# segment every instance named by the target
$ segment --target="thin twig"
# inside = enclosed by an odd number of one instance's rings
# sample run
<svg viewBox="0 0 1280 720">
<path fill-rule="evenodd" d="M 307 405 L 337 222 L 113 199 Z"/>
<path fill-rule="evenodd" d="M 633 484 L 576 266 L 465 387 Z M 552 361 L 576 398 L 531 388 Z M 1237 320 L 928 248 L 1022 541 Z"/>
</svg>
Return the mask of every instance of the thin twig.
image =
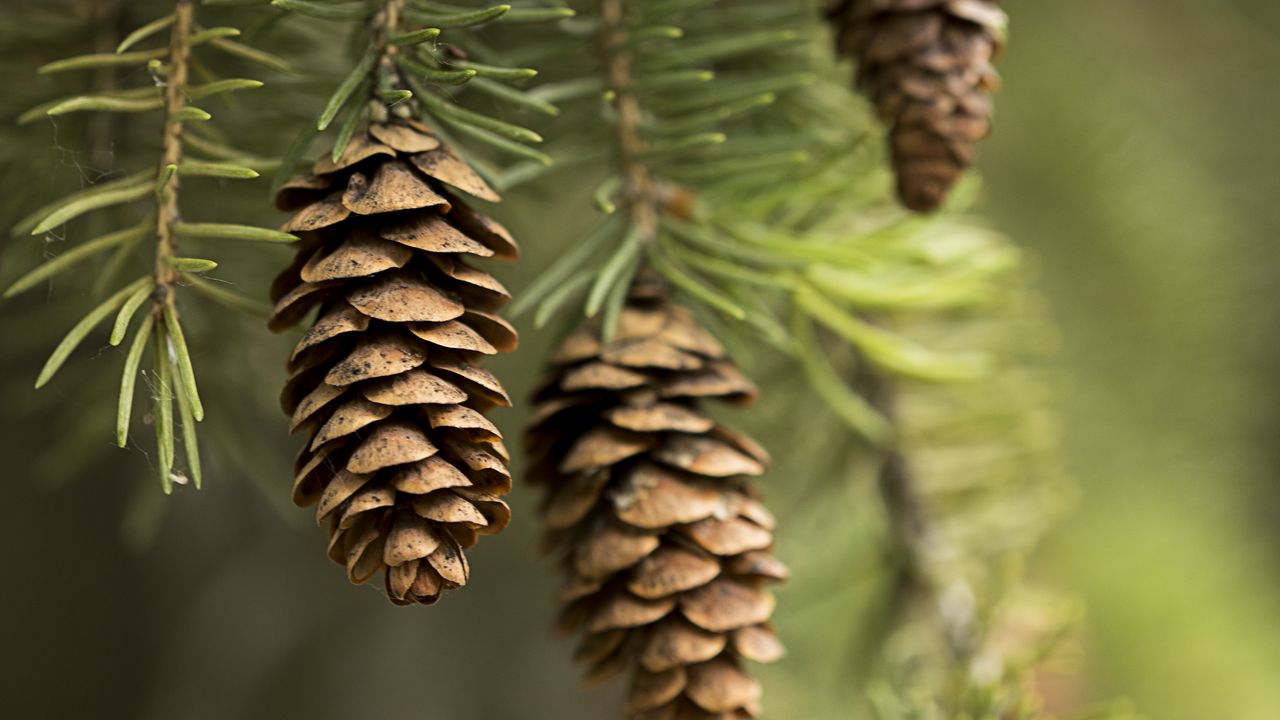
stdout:
<svg viewBox="0 0 1280 720">
<path fill-rule="evenodd" d="M 183 145 L 182 138 L 184 126 L 178 115 L 187 105 L 185 90 L 188 81 L 190 53 L 189 37 L 194 26 L 195 6 L 192 0 L 178 0 L 175 10 L 175 21 L 171 32 L 170 53 L 165 89 L 164 129 L 159 177 L 164 178 L 168 167 L 180 165 L 183 157 Z M 157 313 L 161 311 L 161 304 L 174 304 L 173 289 L 181 275 L 168 261 L 176 252 L 176 237 L 173 226 L 181 220 L 178 194 L 180 179 L 176 172 L 158 192 L 157 235 L 155 266 Z"/>
<path fill-rule="evenodd" d="M 927 606 L 941 623 L 943 632 L 958 661 L 963 661 L 973 650 L 972 626 L 968 615 L 948 612 L 942 606 L 941 587 L 935 574 L 934 559 L 939 556 L 938 538 L 927 515 L 911 461 L 902 448 L 895 446 L 884 451 L 878 478 L 879 489 L 889 521 L 892 546 L 891 554 L 896 574 L 889 601 L 896 618 L 890 625 L 895 625 L 908 614 L 913 606 Z M 901 422 L 897 406 L 898 390 L 892 378 L 886 376 L 859 355 L 853 385 L 895 428 Z M 892 627 L 885 627 L 885 636 L 892 631 Z"/>
<path fill-rule="evenodd" d="M 391 38 L 400 32 L 400 22 L 403 15 L 406 0 L 385 0 L 382 13 L 374 14 L 372 32 L 375 49 L 379 57 L 379 63 L 388 78 L 399 80 L 396 58 L 400 51 L 400 47 L 391 41 Z M 375 82 L 370 91 L 375 97 L 379 90 Z"/>
<path fill-rule="evenodd" d="M 633 87 L 633 51 L 627 47 L 628 34 L 623 0 L 600 0 L 600 41 L 606 64 L 608 85 L 617 114 L 616 139 L 620 165 L 626 182 L 624 197 L 632 225 L 637 232 L 637 240 L 643 245 L 653 242 L 657 236 L 659 200 L 656 183 L 649 167 L 643 160 L 645 142 L 641 133 L 642 109 Z"/>
<path fill-rule="evenodd" d="M 928 540 L 930 532 L 916 485 L 910 462 L 900 447 L 892 447 L 884 451 L 878 477 L 878 488 L 889 520 L 893 551 L 899 572 L 899 579 L 895 593 L 904 597 L 912 596 L 924 590 L 927 585 L 924 577 Z M 870 404 L 894 426 L 898 424 L 897 391 L 890 379 L 885 377 L 863 358 L 858 357 L 853 385 Z"/>
</svg>

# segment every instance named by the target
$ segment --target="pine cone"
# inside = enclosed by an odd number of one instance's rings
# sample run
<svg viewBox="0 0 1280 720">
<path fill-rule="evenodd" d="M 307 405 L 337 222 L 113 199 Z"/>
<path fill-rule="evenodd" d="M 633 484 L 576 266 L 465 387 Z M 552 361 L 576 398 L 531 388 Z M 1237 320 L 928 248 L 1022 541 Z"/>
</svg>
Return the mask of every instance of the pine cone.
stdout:
<svg viewBox="0 0 1280 720">
<path fill-rule="evenodd" d="M 294 431 L 305 430 L 310 440 L 297 459 L 293 498 L 300 507 L 318 503 L 317 521 L 328 521 L 330 559 L 345 565 L 352 583 L 364 583 L 383 570 L 386 590 L 395 604 L 434 603 L 443 591 L 465 585 L 469 570 L 464 552 L 480 535 L 497 533 L 507 525 L 511 513 L 501 498 L 511 487 L 507 453 L 497 428 L 481 414 L 493 405 L 511 405 L 498 379 L 476 364 L 481 356 L 514 350 L 518 339 L 512 327 L 492 312 L 510 300 L 507 291 L 493 277 L 466 264 L 465 257 L 513 259 L 519 251 L 504 228 L 466 207 L 444 184 L 489 201 L 499 197 L 421 122 L 392 120 L 356 134 L 338 162 L 323 158 L 310 174 L 290 181 L 277 196 L 279 209 L 296 213 L 284 227 L 302 238 L 296 260 L 274 283 L 272 330 L 293 326 L 318 305 L 318 316 L 294 350 L 281 402 Z"/>
<path fill-rule="evenodd" d="M 858 62 L 858 84 L 874 102 L 883 120 L 891 125 L 890 142 L 900 198 L 905 206 L 920 213 L 937 210 L 958 178 L 975 161 L 976 143 L 991 132 L 991 93 L 1000 81 L 991 63 L 1001 48 L 1006 16 L 994 0 L 835 0 L 829 4 L 829 16 L 836 25 L 838 50 Z"/>
<path fill-rule="evenodd" d="M 763 473 L 768 455 L 757 444 L 718 425 L 698 409 L 703 397 L 749 403 L 756 388 L 726 359 L 722 347 L 696 324 L 688 310 L 671 304 L 656 279 L 645 277 L 636 284 L 618 322 L 616 339 L 603 345 L 597 325 L 584 328 L 569 337 L 553 358 L 554 374 L 537 395 L 535 415 L 527 436 L 532 481 L 547 486 L 543 510 L 547 545 L 562 550 L 569 579 L 563 590 L 562 629 L 584 631 L 577 657 L 589 665 L 588 683 L 632 671 L 627 716 L 634 719 L 741 718 L 759 715 L 760 686 L 743 669 L 743 660 L 770 662 L 781 656 L 782 647 L 768 621 L 775 603 L 762 584 L 786 578 L 786 568 L 770 554 L 774 520 L 743 477 Z"/>
</svg>

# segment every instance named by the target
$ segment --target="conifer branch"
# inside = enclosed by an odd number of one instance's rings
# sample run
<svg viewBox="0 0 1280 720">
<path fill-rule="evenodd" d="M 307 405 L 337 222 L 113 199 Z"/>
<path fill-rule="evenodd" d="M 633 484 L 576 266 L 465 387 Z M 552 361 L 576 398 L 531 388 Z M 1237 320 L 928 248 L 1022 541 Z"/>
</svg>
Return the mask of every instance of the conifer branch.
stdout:
<svg viewBox="0 0 1280 720">
<path fill-rule="evenodd" d="M 544 114 L 556 115 L 555 107 L 545 101 L 524 98 L 518 91 L 497 84 L 524 80 L 536 75 L 536 70 L 477 64 L 464 60 L 466 40 L 454 28 L 465 30 L 507 19 L 511 6 L 499 5 L 481 11 L 435 12 L 439 4 L 418 4 L 402 0 L 378 0 L 371 4 L 328 5 L 300 0 L 272 0 L 275 7 L 330 22 L 360 20 L 363 24 L 364 47 L 359 61 L 337 87 L 313 127 L 304 128 L 287 153 L 274 182 L 278 189 L 296 168 L 317 134 L 337 126 L 338 132 L 331 154 L 336 163 L 363 122 L 382 122 L 391 116 L 402 119 L 421 117 L 445 141 L 454 130 L 505 154 L 528 158 L 545 165 L 551 162 L 545 155 L 526 146 L 542 142 L 541 136 L 532 130 L 475 111 L 436 90 L 436 86 L 465 85 L 478 76 L 489 78 L 487 94 L 516 109 L 535 108 Z M 558 20 L 572 15 L 571 11 L 561 10 L 548 13 L 520 13 L 513 18 L 521 22 L 542 22 Z M 496 174 L 469 151 L 465 159 L 483 176 L 492 177 Z M 443 32 L 451 43 L 428 43 Z"/>
<path fill-rule="evenodd" d="M 44 234 L 88 214 L 152 200 L 145 220 L 131 228 L 110 233 L 84 243 L 33 270 L 8 289 L 7 296 L 27 291 L 104 249 L 116 249 L 99 278 L 104 288 L 116 282 L 115 274 L 129 254 L 143 245 L 153 262 L 150 272 L 117 292 L 84 318 L 57 348 L 37 380 L 38 387 L 50 381 L 72 351 L 100 323 L 119 309 L 111 334 L 111 345 L 122 343 L 138 310 L 149 301 L 150 307 L 132 341 L 124 367 L 117 415 L 116 442 L 123 448 L 127 443 L 136 378 L 145 348 L 154 348 L 152 371 L 157 378 L 171 377 L 174 385 L 159 388 L 160 396 L 153 397 L 157 414 L 172 422 L 172 401 L 176 396 L 181 406 L 178 415 L 189 464 L 199 462 L 193 423 L 203 420 L 205 414 L 175 294 L 182 280 L 217 267 L 215 260 L 177 255 L 179 240 L 194 237 L 231 237 L 278 241 L 297 240 L 293 235 L 237 225 L 183 222 L 181 199 L 184 176 L 250 180 L 259 173 L 236 163 L 187 160 L 184 147 L 188 123 L 209 121 L 210 113 L 189 103 L 194 98 L 261 87 L 261 82 L 245 79 L 221 80 L 210 75 L 204 85 L 192 87 L 193 48 L 240 34 L 232 27 L 201 28 L 196 20 L 197 0 L 174 0 L 173 12 L 130 33 L 117 45 L 98 38 L 99 51 L 108 43 L 116 50 L 83 55 L 43 65 L 41 73 L 59 73 L 86 70 L 95 73 L 95 93 L 43 103 L 21 115 L 19 123 L 41 115 L 56 116 L 71 112 L 142 113 L 159 109 L 158 167 L 91 187 L 40 208 L 17 224 L 13 234 Z M 109 84 L 116 67 L 145 65 L 157 81 L 155 86 L 114 91 Z M 167 493 L 183 477 L 172 472 L 174 428 L 157 426 L 162 482 Z M 167 30 L 167 42 L 159 47 L 132 49 L 152 41 Z M 231 147 L 217 146 L 229 160 L 249 157 Z M 189 465 L 185 471 L 199 483 L 200 468 Z M 111 140 L 95 131 L 93 142 L 101 144 Z M 141 242 L 147 235 L 154 239 L 153 245 Z M 110 125 L 98 124 L 94 130 L 111 129 Z"/>
<path fill-rule="evenodd" d="M 890 525 L 890 535 L 893 545 L 891 552 L 899 571 L 898 595 L 907 596 L 922 585 L 921 574 L 927 553 L 925 549 L 931 533 L 922 506 L 910 460 L 900 448 L 891 445 L 878 451 L 880 462 L 877 485 Z M 893 427 L 899 422 L 894 381 L 868 365 L 864 359 L 854 357 L 855 377 L 852 384 L 876 411 Z"/>
<path fill-rule="evenodd" d="M 176 251 L 174 225 L 180 221 L 179 192 L 180 179 L 177 173 L 166 172 L 166 168 L 179 168 L 184 160 L 183 141 L 184 122 L 181 115 L 188 106 L 185 93 L 190 73 L 190 36 L 194 30 L 195 6 L 192 0 L 177 0 L 169 45 L 169 62 L 164 95 L 164 125 L 159 172 L 160 177 L 165 179 L 157 189 L 157 227 L 155 262 L 155 273 L 157 312 L 163 312 L 162 304 L 173 304 L 173 287 L 179 276 L 168 260 Z"/>
<path fill-rule="evenodd" d="M 599 11 L 601 25 L 599 37 L 606 67 L 608 95 L 612 97 L 616 112 L 615 133 L 619 164 L 626 184 L 621 191 L 638 243 L 643 246 L 653 242 L 657 235 L 658 197 L 656 182 L 650 169 L 644 160 L 648 145 L 641 134 L 642 112 L 640 102 L 633 90 L 633 76 L 634 54 L 630 44 L 631 34 L 624 22 L 624 0 L 600 0 Z"/>
<path fill-rule="evenodd" d="M 381 13 L 373 18 L 373 49 L 382 73 L 389 77 L 397 76 L 396 59 L 400 53 L 401 45 L 396 41 L 402 34 L 400 30 L 401 21 L 406 5 L 405 0 L 386 0 Z M 379 88 L 387 91 L 393 88 Z"/>
<path fill-rule="evenodd" d="M 613 237 L 598 258 L 574 256 L 575 268 L 556 266 L 548 271 L 561 276 L 585 266 L 593 278 L 584 289 L 583 311 L 590 318 L 608 307 L 606 299 L 623 297 L 627 281 L 644 265 L 651 266 L 700 306 L 760 328 L 778 324 L 734 299 L 709 264 L 689 255 L 688 238 L 671 227 L 693 222 L 705 231 L 698 205 L 715 202 L 715 189 L 726 176 L 740 175 L 745 163 L 767 169 L 801 160 L 803 153 L 787 152 L 744 159 L 727 155 L 735 139 L 750 145 L 753 135 L 749 118 L 769 111 L 796 82 L 781 70 L 786 65 L 761 62 L 752 54 L 786 52 L 800 36 L 786 27 L 803 15 L 800 9 L 739 2 L 710 13 L 684 3 L 640 3 L 623 0 L 595 0 L 593 17 L 583 21 L 600 53 L 587 76 L 549 86 L 550 97 L 590 99 L 592 90 L 603 90 L 606 108 L 582 117 L 601 121 L 568 129 L 568 156 L 588 157 L 603 145 L 613 160 L 613 172 L 592 194 L 592 203 L 607 216 L 617 212 L 626 221 L 612 226 Z M 530 310 L 540 300 L 536 317 L 544 323 L 554 312 L 546 303 L 568 304 L 563 289 L 540 283 L 534 287 L 542 297 L 522 301 L 514 312 Z M 717 83 L 716 68 L 740 62 L 751 66 L 752 72 Z M 776 31 L 743 33 L 744 28 L 757 24 L 761 8 L 784 28 Z M 610 338 L 611 328 L 607 323 L 602 334 Z"/>
</svg>

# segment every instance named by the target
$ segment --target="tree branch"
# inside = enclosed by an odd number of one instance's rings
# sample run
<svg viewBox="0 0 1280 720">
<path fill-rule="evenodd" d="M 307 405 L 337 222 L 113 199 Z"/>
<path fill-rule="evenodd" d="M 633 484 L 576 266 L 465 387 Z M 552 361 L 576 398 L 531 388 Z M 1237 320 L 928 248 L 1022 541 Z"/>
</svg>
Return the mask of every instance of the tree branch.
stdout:
<svg viewBox="0 0 1280 720">
<path fill-rule="evenodd" d="M 600 40 L 607 71 L 607 83 L 617 114 L 615 136 L 622 173 L 626 183 L 623 194 L 631 221 L 641 244 L 651 243 L 657 236 L 659 198 L 655 180 L 648 165 L 642 159 L 645 148 L 645 142 L 640 132 L 642 109 L 633 89 L 633 52 L 626 47 L 629 35 L 626 25 L 624 0 L 600 0 L 599 8 L 601 21 Z"/>
<path fill-rule="evenodd" d="M 168 176 L 166 169 L 181 164 L 183 157 L 182 139 L 184 124 L 179 114 L 187 105 L 185 90 L 189 77 L 190 44 L 189 39 L 195 20 L 195 6 L 193 0 L 178 0 L 175 10 L 175 20 L 171 33 L 168 73 L 166 77 L 164 127 L 159 176 L 162 180 Z M 176 241 L 174 225 L 180 221 L 179 192 L 180 179 L 175 172 L 158 190 L 157 233 L 155 268 L 157 311 L 161 305 L 174 303 L 172 290 L 181 275 L 167 260 L 175 255 Z"/>
<path fill-rule="evenodd" d="M 924 589 L 925 583 L 922 574 L 924 570 L 926 547 L 930 533 L 909 461 L 900 448 L 892 447 L 884 451 L 878 478 L 879 491 L 889 520 L 893 546 L 900 572 L 897 592 L 902 595 L 910 595 Z M 864 358 L 858 357 L 853 385 L 866 400 L 893 425 L 898 425 L 896 390 L 891 380 L 882 375 Z"/>
</svg>

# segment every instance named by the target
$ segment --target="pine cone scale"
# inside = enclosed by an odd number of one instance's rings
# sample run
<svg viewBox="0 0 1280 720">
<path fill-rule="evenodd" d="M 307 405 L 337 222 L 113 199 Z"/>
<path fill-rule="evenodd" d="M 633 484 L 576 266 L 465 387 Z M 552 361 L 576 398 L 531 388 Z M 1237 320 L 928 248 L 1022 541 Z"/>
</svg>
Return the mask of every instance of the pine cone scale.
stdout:
<svg viewBox="0 0 1280 720">
<path fill-rule="evenodd" d="M 954 184 L 974 162 L 977 143 L 991 134 L 991 94 L 999 87 L 999 79 L 991 63 L 1001 48 L 1006 17 L 996 0 L 841 0 L 828 4 L 828 14 L 837 28 L 837 49 L 858 62 L 857 84 L 876 104 L 880 118 L 891 126 L 889 141 L 898 181 L 898 194 L 905 207 L 925 213 L 939 208 Z"/>
<path fill-rule="evenodd" d="M 759 686 L 741 669 L 746 659 L 776 660 L 781 648 L 768 621 L 774 602 L 761 585 L 785 574 L 772 563 L 748 558 L 748 554 L 770 555 L 772 517 L 761 510 L 745 480 L 764 471 L 767 456 L 757 445 L 721 427 L 697 407 L 703 397 L 744 401 L 754 396 L 755 389 L 724 357 L 724 349 L 644 275 L 622 311 L 613 341 L 602 342 L 598 329 L 587 328 L 571 335 L 553 356 L 553 375 L 536 394 L 535 416 L 526 439 L 531 458 L 531 480 L 548 487 L 542 514 L 548 546 L 562 548 L 569 576 L 560 596 L 565 605 L 560 627 L 583 632 L 577 658 L 589 665 L 587 676 L 592 683 L 630 670 L 633 677 L 626 711 L 629 718 L 751 717 L 759 713 Z M 751 630 L 744 642 L 734 641 L 735 631 Z"/>
<path fill-rule="evenodd" d="M 298 460 L 293 495 L 298 505 L 316 504 L 317 522 L 328 522 L 330 559 L 345 566 L 352 583 L 364 583 L 383 573 L 387 595 L 398 604 L 435 602 L 444 591 L 465 585 L 470 572 L 464 551 L 482 534 L 499 533 L 511 516 L 500 496 L 511 489 L 500 432 L 481 412 L 511 403 L 499 380 L 477 364 L 483 357 L 516 346 L 515 331 L 491 313 L 510 300 L 507 291 L 490 275 L 467 265 L 462 257 L 512 257 L 516 245 L 501 227 L 466 208 L 445 186 L 496 199 L 496 195 L 422 124 L 392 120 L 357 133 L 338 161 L 323 157 L 309 174 L 284 186 L 276 203 L 294 217 L 285 225 L 301 235 L 298 257 L 272 287 L 277 306 L 270 325 L 277 330 L 295 324 L 318 307 L 317 319 L 293 350 L 282 403 L 294 432 L 306 432 L 310 441 Z"/>
</svg>

